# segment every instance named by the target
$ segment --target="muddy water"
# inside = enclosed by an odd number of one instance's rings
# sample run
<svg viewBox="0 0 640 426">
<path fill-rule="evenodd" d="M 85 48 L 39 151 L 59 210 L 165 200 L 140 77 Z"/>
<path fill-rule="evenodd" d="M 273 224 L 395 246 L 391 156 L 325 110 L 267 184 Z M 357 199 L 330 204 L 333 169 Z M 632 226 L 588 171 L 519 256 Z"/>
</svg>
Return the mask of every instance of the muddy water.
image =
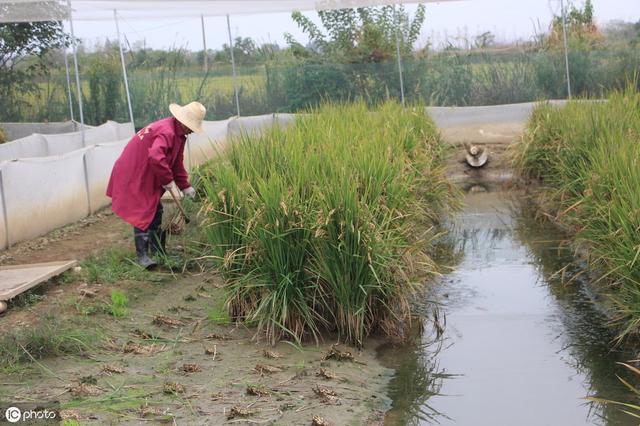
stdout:
<svg viewBox="0 0 640 426">
<path fill-rule="evenodd" d="M 586 282 L 576 279 L 566 284 L 575 271 L 567 270 L 564 276 L 552 274 L 569 261 L 568 254 L 559 248 L 562 237 L 555 229 L 535 223 L 530 217 L 532 210 L 518 194 L 495 192 L 467 194 L 465 207 L 454 223 L 455 236 L 462 258 L 454 272 L 444 277 L 429 295 L 441 304 L 436 320 L 444 330 L 438 339 L 433 333 L 433 327 L 426 327 L 420 343 L 414 347 L 384 348 L 380 357 L 397 370 L 390 388 L 393 406 L 386 419 L 387 425 L 422 424 L 501 425 L 617 425 L 638 424 L 618 409 L 588 402 L 583 397 L 594 395 L 623 401 L 629 397 L 615 375 L 624 373 L 615 362 L 630 359 L 630 355 L 610 350 L 612 335 L 604 326 L 606 320 Z M 427 316 L 435 318 L 429 303 L 424 303 Z"/>
</svg>

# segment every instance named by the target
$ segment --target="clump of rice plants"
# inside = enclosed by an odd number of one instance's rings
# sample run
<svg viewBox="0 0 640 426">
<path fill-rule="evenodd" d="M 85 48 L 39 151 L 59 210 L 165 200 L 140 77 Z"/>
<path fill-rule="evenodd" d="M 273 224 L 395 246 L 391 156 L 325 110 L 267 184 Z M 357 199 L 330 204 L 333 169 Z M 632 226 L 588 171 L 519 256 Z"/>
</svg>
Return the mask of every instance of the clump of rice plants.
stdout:
<svg viewBox="0 0 640 426">
<path fill-rule="evenodd" d="M 638 165 L 640 154 L 640 93 L 631 88 L 623 92 L 615 93 L 605 102 L 575 101 L 560 109 L 544 104 L 536 108 L 529 123 L 527 135 L 516 153 L 515 164 L 525 175 L 542 179 L 560 221 L 572 230 L 578 243 L 588 248 L 592 266 L 602 274 L 601 282 L 612 284 L 612 296 L 616 309 L 614 321 L 621 326 L 620 338 L 640 331 L 640 172 Z"/>
<path fill-rule="evenodd" d="M 111 303 L 108 304 L 108 311 L 112 316 L 117 317 L 122 317 L 126 316 L 128 312 L 129 300 L 125 293 L 119 290 L 112 290 L 110 295 Z"/>
<path fill-rule="evenodd" d="M 322 330 L 335 330 L 347 341 L 361 343 L 364 337 L 376 329 L 391 334 L 399 333 L 409 318 L 408 298 L 413 288 L 412 279 L 419 273 L 423 275 L 437 272 L 436 264 L 429 255 L 429 246 L 438 235 L 437 224 L 441 215 L 454 201 L 454 191 L 444 178 L 442 164 L 444 148 L 437 130 L 422 108 L 404 109 L 396 103 L 387 103 L 372 111 L 361 103 L 353 105 L 327 105 L 301 117 L 289 128 L 274 127 L 259 136 L 245 135 L 231 145 L 225 156 L 201 169 L 199 182 L 206 197 L 201 212 L 205 218 L 204 229 L 210 255 L 216 258 L 229 281 L 227 306 L 231 316 L 255 324 L 273 341 L 285 336 L 296 339 L 310 336 L 318 339 Z"/>
</svg>

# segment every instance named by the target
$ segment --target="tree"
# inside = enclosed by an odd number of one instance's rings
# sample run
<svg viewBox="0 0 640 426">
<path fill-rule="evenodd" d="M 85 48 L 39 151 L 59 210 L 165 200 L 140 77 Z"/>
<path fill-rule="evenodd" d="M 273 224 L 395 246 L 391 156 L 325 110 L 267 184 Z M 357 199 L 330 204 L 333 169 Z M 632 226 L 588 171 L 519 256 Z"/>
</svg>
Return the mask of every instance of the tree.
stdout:
<svg viewBox="0 0 640 426">
<path fill-rule="evenodd" d="M 594 8 L 591 0 L 586 0 L 582 8 L 577 8 L 570 2 L 567 8 L 566 19 L 567 33 L 568 37 L 580 43 L 593 44 L 601 40 L 602 36 L 597 27 L 594 20 Z M 552 46 L 558 46 L 562 44 L 563 30 L 563 23 L 562 16 L 554 16 L 551 23 L 551 27 L 548 42 Z"/>
<path fill-rule="evenodd" d="M 46 21 L 48 22 L 18 23 L 8 23 L 0 24 L 0 109 L 4 111 L 4 119 L 17 119 L 16 114 L 20 106 L 15 101 L 14 93 L 21 92 L 29 92 L 34 93 L 38 91 L 38 87 L 34 79 L 47 73 L 45 59 L 46 55 L 53 50 L 68 46 L 71 40 L 69 36 L 64 33 L 61 21 Z"/>
<path fill-rule="evenodd" d="M 323 28 L 321 29 L 307 17 L 299 12 L 294 12 L 291 17 L 302 30 L 310 38 L 310 44 L 306 49 L 289 34 L 284 35 L 294 54 L 305 57 L 318 56 L 323 59 L 344 63 L 378 63 L 389 59 L 396 55 L 396 37 L 400 38 L 400 50 L 403 55 L 409 55 L 412 51 L 425 19 L 425 6 L 420 4 L 412 20 L 403 6 L 396 8 L 391 6 L 330 10 L 318 12 Z"/>
</svg>

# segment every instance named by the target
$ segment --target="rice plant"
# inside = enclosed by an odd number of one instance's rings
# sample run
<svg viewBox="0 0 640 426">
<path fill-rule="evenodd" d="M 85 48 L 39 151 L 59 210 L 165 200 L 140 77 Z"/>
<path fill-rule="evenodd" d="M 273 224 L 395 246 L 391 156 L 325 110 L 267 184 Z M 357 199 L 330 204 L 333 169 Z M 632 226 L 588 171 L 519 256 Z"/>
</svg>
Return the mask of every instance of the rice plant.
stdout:
<svg viewBox="0 0 640 426">
<path fill-rule="evenodd" d="M 232 317 L 254 323 L 273 341 L 285 336 L 296 339 L 311 337 L 318 339 L 322 330 L 336 330 L 345 340 L 358 343 L 374 329 L 393 334 L 408 323 L 409 311 L 407 297 L 412 291 L 414 272 L 435 273 L 437 269 L 429 254 L 430 243 L 439 235 L 436 226 L 441 215 L 454 201 L 454 191 L 444 178 L 442 164 L 444 149 L 435 126 L 420 107 L 405 111 L 397 103 L 388 103 L 371 112 L 362 102 L 354 105 L 327 105 L 299 118 L 294 125 L 286 129 L 275 127 L 258 136 L 246 134 L 233 143 L 224 157 L 202 168 L 198 180 L 206 197 L 201 212 L 205 219 L 204 231 L 210 255 L 216 259 L 229 281 L 227 306 Z"/>
<path fill-rule="evenodd" d="M 611 284 L 613 301 L 616 308 L 614 322 L 620 325 L 620 338 L 640 331 L 640 210 L 640 172 L 637 162 L 640 157 L 640 93 L 631 84 L 626 91 L 612 94 L 607 102 L 574 101 L 562 109 L 545 104 L 536 108 L 530 121 L 527 135 L 516 153 L 515 165 L 527 176 L 542 179 L 556 211 L 555 216 L 575 234 L 578 243 L 589 249 L 592 268 L 601 273 L 601 284 Z"/>
</svg>

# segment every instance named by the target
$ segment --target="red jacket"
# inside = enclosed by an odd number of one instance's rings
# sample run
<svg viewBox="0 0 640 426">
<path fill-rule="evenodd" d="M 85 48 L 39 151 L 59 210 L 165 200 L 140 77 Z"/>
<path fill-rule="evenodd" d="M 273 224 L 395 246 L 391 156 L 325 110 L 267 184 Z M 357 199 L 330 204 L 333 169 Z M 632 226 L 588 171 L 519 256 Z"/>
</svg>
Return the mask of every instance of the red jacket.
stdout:
<svg viewBox="0 0 640 426">
<path fill-rule="evenodd" d="M 106 195 L 112 198 L 112 210 L 125 221 L 140 229 L 146 230 L 152 221 L 161 197 L 165 191 L 163 185 L 169 184 L 173 180 L 181 190 L 189 187 L 188 175 L 183 164 L 183 153 L 186 141 L 186 137 L 178 121 L 174 117 L 169 117 L 150 124 L 138 132 L 128 143 L 120 156 L 115 162 L 107 189 Z"/>
</svg>

